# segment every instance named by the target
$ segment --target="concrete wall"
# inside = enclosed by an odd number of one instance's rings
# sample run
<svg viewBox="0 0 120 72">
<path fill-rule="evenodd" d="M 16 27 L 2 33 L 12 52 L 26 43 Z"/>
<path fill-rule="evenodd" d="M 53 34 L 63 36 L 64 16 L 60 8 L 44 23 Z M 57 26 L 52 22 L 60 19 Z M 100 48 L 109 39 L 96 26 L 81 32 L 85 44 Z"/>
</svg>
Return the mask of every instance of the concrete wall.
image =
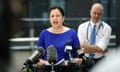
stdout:
<svg viewBox="0 0 120 72">
<path fill-rule="evenodd" d="M 24 63 L 27 58 L 31 55 L 31 51 L 29 50 L 21 50 L 19 51 L 11 51 L 11 67 L 10 65 L 11 72 L 21 72 L 19 71 L 23 68 L 21 67 L 24 67 Z"/>
</svg>

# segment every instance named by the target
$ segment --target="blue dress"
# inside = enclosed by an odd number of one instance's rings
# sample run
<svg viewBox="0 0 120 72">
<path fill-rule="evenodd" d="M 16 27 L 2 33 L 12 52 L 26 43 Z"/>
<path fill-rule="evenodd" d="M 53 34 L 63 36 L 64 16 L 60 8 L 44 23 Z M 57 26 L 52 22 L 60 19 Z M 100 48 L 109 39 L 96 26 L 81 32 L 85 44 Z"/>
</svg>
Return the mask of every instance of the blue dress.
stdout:
<svg viewBox="0 0 120 72">
<path fill-rule="evenodd" d="M 58 54 L 57 58 L 58 56 L 57 61 L 57 62 L 62 59 L 68 60 L 69 58 L 68 54 L 64 51 L 65 49 L 65 45 L 68 41 L 72 47 L 72 53 L 71 51 L 72 57 L 77 57 L 77 54 L 75 49 L 73 48 L 77 47 L 75 46 L 80 47 L 80 43 L 78 39 L 76 31 L 74 29 L 70 29 L 67 31 L 63 33 L 57 34 L 49 32 L 46 28 L 45 30 L 42 30 L 39 36 L 38 42 L 37 46 L 38 44 L 38 48 L 41 47 L 42 47 L 46 50 L 45 51 L 44 59 L 47 60 L 47 52 L 46 54 L 48 46 L 53 45 L 54 45 L 57 51 L 57 56 Z"/>
</svg>

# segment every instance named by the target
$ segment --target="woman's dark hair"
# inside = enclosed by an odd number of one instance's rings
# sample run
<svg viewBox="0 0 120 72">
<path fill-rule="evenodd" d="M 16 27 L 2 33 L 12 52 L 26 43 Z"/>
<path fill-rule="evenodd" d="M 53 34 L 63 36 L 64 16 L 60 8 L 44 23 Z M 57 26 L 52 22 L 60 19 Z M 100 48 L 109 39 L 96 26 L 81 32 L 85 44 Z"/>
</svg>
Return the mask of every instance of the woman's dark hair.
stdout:
<svg viewBox="0 0 120 72">
<path fill-rule="evenodd" d="M 54 6 L 49 9 L 49 13 L 48 13 L 50 16 L 50 12 L 54 9 L 58 9 L 61 13 L 63 17 L 64 16 L 64 12 L 62 8 L 59 6 Z"/>
</svg>

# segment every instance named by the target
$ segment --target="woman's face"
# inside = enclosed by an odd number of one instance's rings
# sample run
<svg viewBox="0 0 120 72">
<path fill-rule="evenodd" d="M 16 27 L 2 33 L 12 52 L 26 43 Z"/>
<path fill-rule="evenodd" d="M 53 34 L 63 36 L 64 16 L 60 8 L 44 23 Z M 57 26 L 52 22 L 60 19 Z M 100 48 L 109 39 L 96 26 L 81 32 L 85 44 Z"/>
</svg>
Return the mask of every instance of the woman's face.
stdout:
<svg viewBox="0 0 120 72">
<path fill-rule="evenodd" d="M 59 10 L 60 9 L 55 9 L 51 10 L 49 18 L 50 18 L 50 22 L 53 28 L 54 27 L 56 28 L 62 26 L 63 25 L 64 17 Z"/>
</svg>

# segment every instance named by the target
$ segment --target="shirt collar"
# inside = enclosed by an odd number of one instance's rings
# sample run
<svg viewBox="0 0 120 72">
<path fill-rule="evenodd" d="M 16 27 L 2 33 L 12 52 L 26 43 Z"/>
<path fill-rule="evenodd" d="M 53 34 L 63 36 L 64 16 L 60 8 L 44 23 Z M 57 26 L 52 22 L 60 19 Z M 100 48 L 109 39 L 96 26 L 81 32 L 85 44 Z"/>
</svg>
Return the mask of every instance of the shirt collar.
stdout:
<svg viewBox="0 0 120 72">
<path fill-rule="evenodd" d="M 93 20 L 90 20 L 90 25 L 93 27 L 95 24 L 97 29 L 98 27 L 99 29 L 99 25 L 100 25 L 102 21 L 100 19 L 96 24 L 91 21 Z"/>
</svg>

